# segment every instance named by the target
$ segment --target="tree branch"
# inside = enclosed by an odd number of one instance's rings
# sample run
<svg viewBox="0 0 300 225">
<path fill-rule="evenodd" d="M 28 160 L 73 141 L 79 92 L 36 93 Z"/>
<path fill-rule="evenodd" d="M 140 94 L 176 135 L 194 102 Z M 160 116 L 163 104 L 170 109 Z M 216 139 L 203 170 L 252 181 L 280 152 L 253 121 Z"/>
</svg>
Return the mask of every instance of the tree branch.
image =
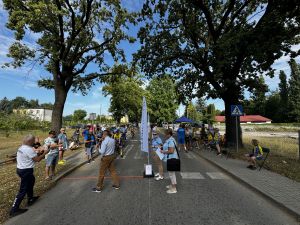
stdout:
<svg viewBox="0 0 300 225">
<path fill-rule="evenodd" d="M 233 0 L 230 0 L 229 5 L 223 17 L 222 16 L 221 22 L 218 28 L 217 29 L 216 34 L 218 37 L 221 33 L 221 32 L 225 25 L 226 21 L 227 20 L 229 15 L 232 11 L 234 8 L 235 2 L 237 1 Z"/>
<path fill-rule="evenodd" d="M 209 30 L 209 32 L 213 38 L 214 41 L 218 40 L 217 39 L 216 33 L 213 23 L 212 17 L 210 12 L 208 8 L 204 3 L 203 0 L 194 0 L 193 2 L 195 6 L 196 6 L 201 10 L 202 10 L 205 16 L 206 20 Z"/>
</svg>

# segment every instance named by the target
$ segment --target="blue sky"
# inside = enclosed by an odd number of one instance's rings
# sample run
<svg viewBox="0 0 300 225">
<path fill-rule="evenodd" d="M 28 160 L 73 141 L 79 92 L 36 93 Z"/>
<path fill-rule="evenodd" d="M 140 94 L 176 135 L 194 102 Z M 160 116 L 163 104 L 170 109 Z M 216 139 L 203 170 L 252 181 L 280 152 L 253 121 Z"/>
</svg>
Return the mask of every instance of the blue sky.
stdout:
<svg viewBox="0 0 300 225">
<path fill-rule="evenodd" d="M 43 68 L 36 65 L 33 67 L 31 65 L 16 69 L 10 68 L 0 68 L 0 99 L 6 96 L 7 98 L 11 99 L 17 96 L 22 96 L 28 99 L 38 99 L 40 103 L 49 102 L 54 102 L 54 92 L 42 88 L 38 88 L 36 81 L 48 74 Z M 64 115 L 72 114 L 77 109 L 84 109 L 89 113 L 95 112 L 96 113 L 109 114 L 108 111 L 110 98 L 102 96 L 102 84 L 96 83 L 96 85 L 91 88 L 87 96 L 83 96 L 79 93 L 69 92 L 65 107 Z M 7 13 L 3 8 L 2 0 L 0 0 L 0 67 L 3 63 L 11 61 L 6 55 L 8 51 L 8 47 L 13 43 L 14 39 L 13 32 L 6 28 L 5 24 L 7 21 Z M 279 78 L 278 77 L 279 70 L 284 70 L 288 74 L 290 73 L 288 64 L 289 56 L 284 56 L 275 62 L 273 66 L 276 70 L 276 76 L 272 79 L 266 76 L 266 82 L 271 90 L 275 90 L 277 87 Z M 125 51 L 127 60 L 130 61 L 134 52 L 139 49 L 139 43 L 130 44 L 126 42 L 122 42 L 120 45 Z M 123 5 L 131 11 L 135 11 L 140 9 L 144 0 L 124 0 Z M 34 47 L 34 40 L 38 37 L 33 33 L 27 33 L 23 42 Z M 214 103 L 218 109 L 224 109 L 223 101 L 219 99 L 214 100 L 210 99 L 207 103 Z M 129 31 L 130 35 L 135 36 L 138 28 L 131 26 Z M 94 65 L 89 66 L 89 70 L 93 70 L 97 67 Z M 178 112 L 183 113 L 183 106 L 180 106 Z M 292 47 L 299 50 L 300 46 Z M 300 62 L 299 57 L 296 59 L 298 63 Z"/>
</svg>

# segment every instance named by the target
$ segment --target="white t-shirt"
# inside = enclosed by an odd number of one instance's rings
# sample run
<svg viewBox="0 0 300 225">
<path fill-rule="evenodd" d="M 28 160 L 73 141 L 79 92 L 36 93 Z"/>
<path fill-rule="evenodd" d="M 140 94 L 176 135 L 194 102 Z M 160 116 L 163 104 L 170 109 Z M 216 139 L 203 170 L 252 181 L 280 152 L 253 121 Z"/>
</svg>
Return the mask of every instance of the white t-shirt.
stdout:
<svg viewBox="0 0 300 225">
<path fill-rule="evenodd" d="M 17 154 L 17 168 L 20 169 L 24 169 L 33 168 L 35 165 L 35 163 L 32 158 L 36 157 L 37 155 L 37 154 L 33 149 L 31 146 L 25 145 L 23 145 L 18 149 Z"/>
</svg>

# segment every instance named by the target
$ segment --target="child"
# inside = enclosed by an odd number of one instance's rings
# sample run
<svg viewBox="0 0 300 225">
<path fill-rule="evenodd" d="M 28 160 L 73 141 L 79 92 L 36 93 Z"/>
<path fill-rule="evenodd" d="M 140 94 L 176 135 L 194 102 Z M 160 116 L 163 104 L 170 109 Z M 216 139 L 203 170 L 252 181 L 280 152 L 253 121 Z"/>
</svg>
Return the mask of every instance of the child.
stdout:
<svg viewBox="0 0 300 225">
<path fill-rule="evenodd" d="M 256 165 L 256 160 L 258 160 L 262 158 L 263 154 L 262 148 L 259 144 L 258 140 L 254 139 L 252 141 L 253 148 L 252 153 L 247 154 L 245 155 L 250 163 L 250 164 L 247 168 L 255 170 L 257 168 Z"/>
</svg>

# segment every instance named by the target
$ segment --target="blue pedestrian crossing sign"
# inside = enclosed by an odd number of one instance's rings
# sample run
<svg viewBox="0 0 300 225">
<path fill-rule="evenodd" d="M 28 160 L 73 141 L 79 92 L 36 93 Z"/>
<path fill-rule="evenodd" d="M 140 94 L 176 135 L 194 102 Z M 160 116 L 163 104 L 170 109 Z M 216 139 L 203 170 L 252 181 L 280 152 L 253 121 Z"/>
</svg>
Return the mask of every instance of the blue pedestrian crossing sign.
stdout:
<svg viewBox="0 0 300 225">
<path fill-rule="evenodd" d="M 242 116 L 243 114 L 243 109 L 242 105 L 231 105 L 231 116 Z"/>
</svg>

